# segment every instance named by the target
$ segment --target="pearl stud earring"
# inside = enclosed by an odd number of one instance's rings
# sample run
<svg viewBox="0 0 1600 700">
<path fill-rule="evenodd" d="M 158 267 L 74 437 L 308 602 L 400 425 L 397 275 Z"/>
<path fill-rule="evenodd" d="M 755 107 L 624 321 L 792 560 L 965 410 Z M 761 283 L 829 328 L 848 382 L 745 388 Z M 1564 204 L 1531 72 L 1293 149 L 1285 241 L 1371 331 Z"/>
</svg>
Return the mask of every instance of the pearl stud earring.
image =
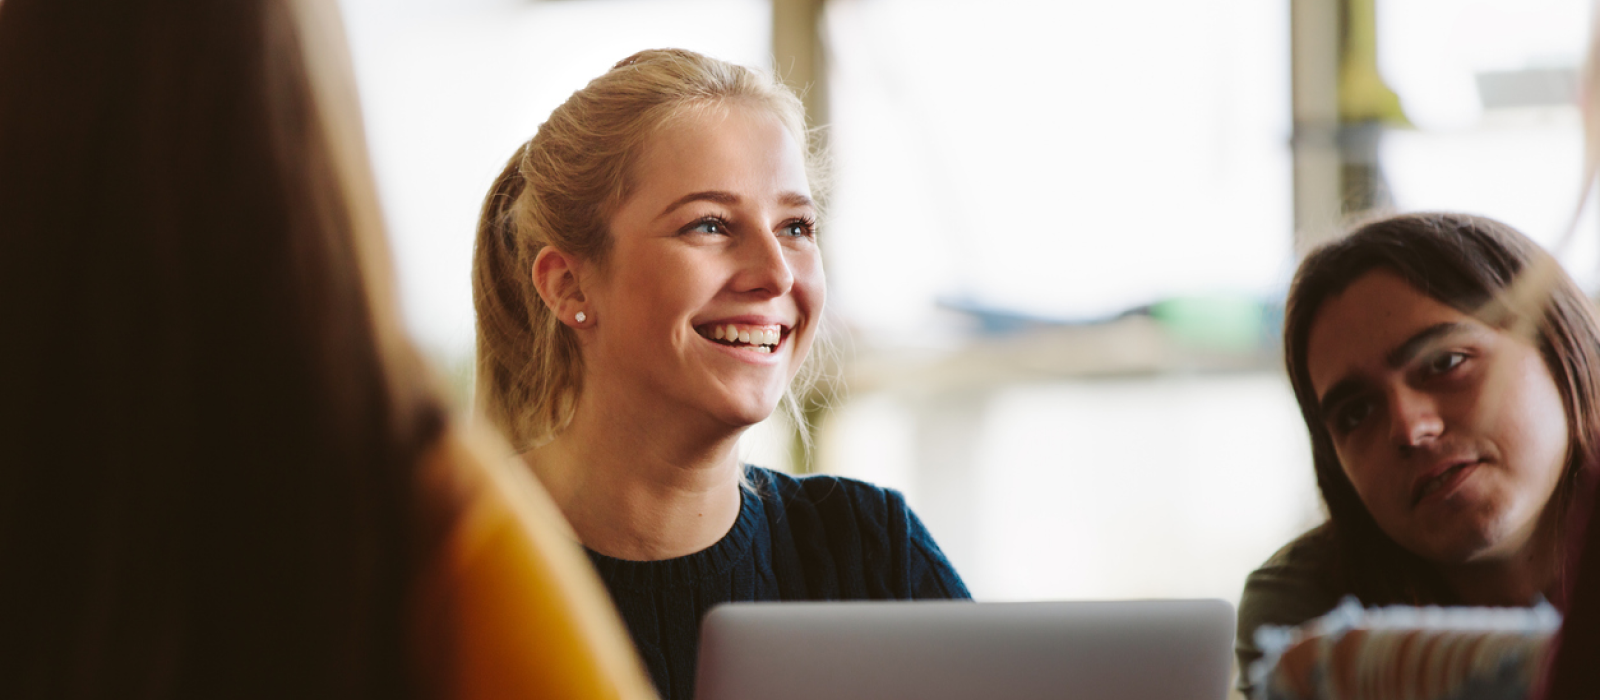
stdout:
<svg viewBox="0 0 1600 700">
<path fill-rule="evenodd" d="M 575 321 L 579 323 L 585 322 L 587 318 L 586 314 L 582 311 L 580 311 L 575 314 Z"/>
</svg>

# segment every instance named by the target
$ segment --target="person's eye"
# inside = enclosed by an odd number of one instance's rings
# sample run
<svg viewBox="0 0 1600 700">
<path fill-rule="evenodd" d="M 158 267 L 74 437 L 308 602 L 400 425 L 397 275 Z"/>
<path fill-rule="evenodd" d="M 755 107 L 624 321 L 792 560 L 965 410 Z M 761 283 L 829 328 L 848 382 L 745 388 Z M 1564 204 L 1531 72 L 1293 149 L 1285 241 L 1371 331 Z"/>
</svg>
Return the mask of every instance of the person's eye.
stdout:
<svg viewBox="0 0 1600 700">
<path fill-rule="evenodd" d="M 785 223 L 779 228 L 778 232 L 780 236 L 796 238 L 811 238 L 814 234 L 815 224 L 813 220 L 808 218 L 802 218 L 789 221 Z"/>
<path fill-rule="evenodd" d="M 727 222 L 719 217 L 709 216 L 695 221 L 683 229 L 682 233 L 699 233 L 711 235 L 726 235 L 730 232 Z"/>
<path fill-rule="evenodd" d="M 1459 366 L 1466 358 L 1465 354 L 1458 352 L 1443 352 L 1429 359 L 1426 368 L 1430 374 L 1435 375 L 1445 374 Z"/>
<path fill-rule="evenodd" d="M 1334 410 L 1331 422 L 1335 433 L 1346 434 L 1358 428 L 1367 417 L 1372 413 L 1373 405 L 1371 401 L 1360 399 L 1355 399 L 1340 405 Z"/>
</svg>

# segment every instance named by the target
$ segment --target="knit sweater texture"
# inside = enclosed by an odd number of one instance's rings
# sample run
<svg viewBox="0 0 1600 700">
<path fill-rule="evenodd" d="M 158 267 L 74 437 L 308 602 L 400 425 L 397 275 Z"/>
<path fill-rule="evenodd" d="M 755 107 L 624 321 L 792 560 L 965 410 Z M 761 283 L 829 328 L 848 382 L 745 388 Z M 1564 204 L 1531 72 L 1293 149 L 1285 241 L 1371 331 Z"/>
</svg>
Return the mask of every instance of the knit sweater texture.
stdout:
<svg viewBox="0 0 1600 700">
<path fill-rule="evenodd" d="M 700 620 L 711 607 L 729 601 L 784 601 L 970 599 L 964 583 L 899 492 L 855 480 L 822 475 L 797 478 L 755 466 L 745 468 L 750 488 L 743 490 L 740 513 L 728 534 L 707 549 L 682 557 L 658 561 L 629 561 L 587 552 L 612 597 L 659 692 L 665 700 L 693 699 Z"/>
</svg>

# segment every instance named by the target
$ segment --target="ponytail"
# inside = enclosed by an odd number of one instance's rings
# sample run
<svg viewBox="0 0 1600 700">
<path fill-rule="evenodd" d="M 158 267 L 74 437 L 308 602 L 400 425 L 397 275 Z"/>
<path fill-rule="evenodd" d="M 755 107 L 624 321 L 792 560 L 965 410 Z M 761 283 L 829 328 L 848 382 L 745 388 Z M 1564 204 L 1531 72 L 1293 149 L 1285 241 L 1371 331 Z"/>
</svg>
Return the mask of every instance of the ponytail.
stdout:
<svg viewBox="0 0 1600 700">
<path fill-rule="evenodd" d="M 558 321 L 543 301 L 533 283 L 533 261 L 545 246 L 603 267 L 610 247 L 608 220 L 629 194 L 629 170 L 652 134 L 683 112 L 733 100 L 771 110 L 803 147 L 808 142 L 803 107 L 793 92 L 765 74 L 688 51 L 671 49 L 643 51 L 619 63 L 559 106 L 530 141 L 519 147 L 485 198 L 477 231 L 473 268 L 474 301 L 477 313 L 477 406 L 520 452 L 534 448 L 567 426 L 582 388 L 583 365 L 574 331 Z"/>
<path fill-rule="evenodd" d="M 528 145 L 523 143 L 513 155 L 485 198 L 478 226 L 473 263 L 473 292 L 477 318 L 476 398 L 479 410 L 508 437 L 515 449 L 526 450 L 560 430 L 570 418 L 571 406 L 581 388 L 582 358 L 571 330 L 560 324 L 535 290 L 532 275 L 532 261 L 549 242 L 518 234 L 517 217 L 522 213 L 518 204 L 528 183 L 521 171 Z"/>
</svg>

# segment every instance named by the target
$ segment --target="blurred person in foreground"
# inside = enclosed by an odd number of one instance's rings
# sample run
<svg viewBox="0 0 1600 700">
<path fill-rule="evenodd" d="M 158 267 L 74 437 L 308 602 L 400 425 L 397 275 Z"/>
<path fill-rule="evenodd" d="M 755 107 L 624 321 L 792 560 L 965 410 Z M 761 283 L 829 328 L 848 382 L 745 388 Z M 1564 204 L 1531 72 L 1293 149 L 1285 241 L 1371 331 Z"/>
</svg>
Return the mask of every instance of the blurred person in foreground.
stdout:
<svg viewBox="0 0 1600 700">
<path fill-rule="evenodd" d="M 479 458 L 484 451 L 452 419 L 401 328 L 343 40 L 332 3 L 310 0 L 6 0 L 0 4 L 0 319 L 6 352 L 0 371 L 0 637 L 0 694 L 7 698 L 324 698 L 649 697 L 648 683 L 598 585 L 547 499 L 529 478 Z"/>
<path fill-rule="evenodd" d="M 1594 513 L 1600 502 L 1600 452 L 1593 445 L 1586 456 L 1590 465 L 1583 493 L 1569 525 L 1579 537 L 1573 537 L 1568 551 L 1567 586 L 1572 593 L 1565 610 L 1565 621 L 1557 637 L 1546 675 L 1537 696 L 1550 700 L 1585 700 L 1600 697 L 1600 675 L 1593 666 L 1600 657 L 1600 518 Z M 1591 2 L 1590 39 L 1578 97 L 1584 125 L 1585 163 L 1580 210 L 1591 196 L 1600 168 L 1600 2 Z M 1574 214 L 1571 234 L 1579 231 Z"/>
<path fill-rule="evenodd" d="M 1543 596 L 1561 606 L 1567 595 L 1562 576 L 1567 517 L 1600 434 L 1600 335 L 1589 301 L 1544 250 L 1507 225 L 1474 215 L 1433 213 L 1397 215 L 1373 221 L 1306 257 L 1290 289 L 1285 326 L 1285 362 L 1312 441 L 1314 467 L 1330 520 L 1286 545 L 1248 578 L 1240 605 L 1238 650 L 1242 672 L 1260 655 L 1253 634 L 1262 625 L 1296 625 L 1327 612 L 1348 594 L 1365 605 L 1530 606 Z M 1532 305 L 1519 303 L 1509 292 L 1518 275 L 1535 266 L 1551 274 L 1548 294 Z"/>
<path fill-rule="evenodd" d="M 740 463 L 739 436 L 791 398 L 822 319 L 825 292 L 806 130 L 800 100 L 768 75 L 686 51 L 653 49 L 630 56 L 571 96 L 513 156 L 487 196 L 478 230 L 474 267 L 479 404 L 546 487 L 587 548 L 662 695 L 681 700 L 692 698 L 700 619 L 711 606 L 725 601 L 967 598 L 966 587 L 899 493 L 849 479 L 820 476 L 799 478 Z"/>
</svg>

